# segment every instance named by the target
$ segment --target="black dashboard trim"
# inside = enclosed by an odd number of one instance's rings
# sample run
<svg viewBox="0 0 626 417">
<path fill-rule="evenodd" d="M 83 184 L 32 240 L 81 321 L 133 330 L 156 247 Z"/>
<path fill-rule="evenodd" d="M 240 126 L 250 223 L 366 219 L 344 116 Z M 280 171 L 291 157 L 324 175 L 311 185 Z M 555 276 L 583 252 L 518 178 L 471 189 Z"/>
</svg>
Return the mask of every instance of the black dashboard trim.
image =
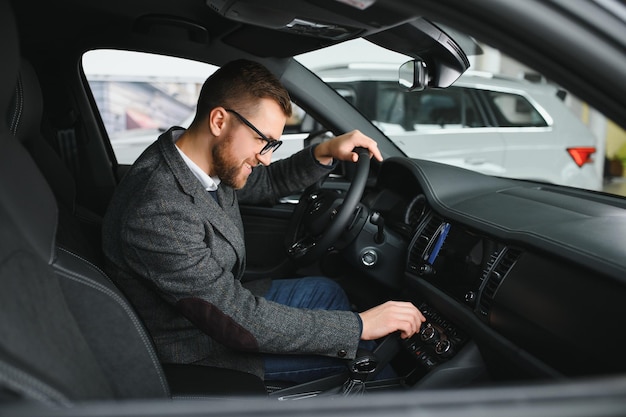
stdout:
<svg viewBox="0 0 626 417">
<path fill-rule="evenodd" d="M 509 179 L 493 177 L 451 166 L 430 161 L 392 157 L 385 160 L 381 167 L 380 177 L 385 178 L 385 171 L 392 171 L 399 166 L 411 172 L 421 187 L 431 207 L 442 216 L 489 234 L 508 243 L 543 251 L 594 270 L 626 284 L 626 246 L 623 241 L 626 231 L 626 215 L 623 207 L 626 203 L 618 198 L 610 199 L 596 196 L 591 192 L 575 190 L 563 192 L 560 187 Z"/>
<path fill-rule="evenodd" d="M 509 363 L 521 365 L 530 376 L 557 379 L 564 379 L 563 375 L 530 353 L 519 347 L 483 322 L 474 314 L 473 310 L 461 304 L 436 287 L 424 280 L 408 274 L 404 275 L 412 287 L 418 291 L 425 301 L 470 336 L 482 351 L 487 346 L 491 352 L 495 352 Z M 490 358 L 485 356 L 485 361 L 489 362 Z"/>
</svg>

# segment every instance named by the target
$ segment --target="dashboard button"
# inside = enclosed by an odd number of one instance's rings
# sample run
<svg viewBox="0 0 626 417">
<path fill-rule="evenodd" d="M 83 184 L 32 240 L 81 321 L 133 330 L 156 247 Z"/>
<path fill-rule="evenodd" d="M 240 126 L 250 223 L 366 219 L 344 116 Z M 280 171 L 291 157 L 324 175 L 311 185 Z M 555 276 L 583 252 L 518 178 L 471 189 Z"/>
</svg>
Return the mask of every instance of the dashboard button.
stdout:
<svg viewBox="0 0 626 417">
<path fill-rule="evenodd" d="M 429 323 L 420 331 L 420 339 L 425 342 L 431 344 L 432 344 L 436 343 L 439 339 L 439 333 L 436 328 Z"/>
<path fill-rule="evenodd" d="M 444 357 L 448 357 L 452 355 L 453 351 L 453 347 L 452 343 L 448 340 L 447 339 L 443 339 L 438 342 L 435 346 L 435 352 L 439 355 Z"/>
<path fill-rule="evenodd" d="M 377 252 L 371 249 L 366 249 L 361 255 L 361 261 L 364 266 L 368 267 L 372 267 L 376 265 L 378 261 L 378 257 Z"/>
</svg>

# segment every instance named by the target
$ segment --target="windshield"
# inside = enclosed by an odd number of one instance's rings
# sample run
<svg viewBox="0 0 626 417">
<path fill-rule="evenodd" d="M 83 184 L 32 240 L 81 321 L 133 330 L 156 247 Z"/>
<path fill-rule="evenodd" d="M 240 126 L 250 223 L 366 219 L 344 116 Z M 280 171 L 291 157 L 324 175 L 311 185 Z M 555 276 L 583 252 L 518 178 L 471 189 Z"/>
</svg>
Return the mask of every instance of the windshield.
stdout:
<svg viewBox="0 0 626 417">
<path fill-rule="evenodd" d="M 469 56 L 470 69 L 449 88 L 407 92 L 398 84 L 398 67 L 412 58 L 385 49 L 362 39 L 358 39 L 301 55 L 295 58 L 329 84 L 373 123 L 409 157 L 432 160 L 465 168 L 491 175 L 530 180 L 626 195 L 623 178 L 624 166 L 626 162 L 626 133 L 601 114 L 538 73 L 485 44 L 480 44 L 481 54 Z"/>
<path fill-rule="evenodd" d="M 362 114 L 408 157 L 432 160 L 487 174 L 625 195 L 626 133 L 602 114 L 540 74 L 485 44 L 479 44 L 480 55 L 469 55 L 470 69 L 448 88 L 408 92 L 398 84 L 398 68 L 411 57 L 382 48 L 361 38 L 298 56 L 297 60 L 316 74 Z M 158 55 L 126 51 L 96 50 L 85 53 L 83 60 L 84 70 L 97 103 L 118 162 L 130 165 L 161 132 L 173 125 L 187 127 L 193 118 L 198 93 L 205 78 L 217 68 L 213 65 Z M 294 112 L 284 129 L 283 144 L 272 156 L 273 161 L 284 158 L 314 142 L 313 136 L 326 128 L 294 103 Z M 317 135 L 314 140 L 323 140 L 324 136 Z"/>
</svg>

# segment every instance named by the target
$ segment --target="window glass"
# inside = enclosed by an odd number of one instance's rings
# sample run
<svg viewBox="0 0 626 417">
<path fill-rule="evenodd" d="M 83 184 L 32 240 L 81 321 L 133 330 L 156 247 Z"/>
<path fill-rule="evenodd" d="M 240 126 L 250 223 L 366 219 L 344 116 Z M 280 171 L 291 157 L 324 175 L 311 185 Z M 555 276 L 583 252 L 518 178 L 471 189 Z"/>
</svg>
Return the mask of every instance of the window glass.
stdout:
<svg viewBox="0 0 626 417">
<path fill-rule="evenodd" d="M 388 133 L 406 131 L 413 131 L 433 129 L 471 127 L 485 127 L 486 123 L 480 112 L 474 99 L 465 89 L 452 87 L 444 90 L 427 90 L 419 92 L 407 92 L 396 81 L 363 81 L 355 80 L 338 83 L 329 84 L 359 110 L 368 117 L 384 132 Z"/>
<path fill-rule="evenodd" d="M 329 84 L 383 132 L 407 156 L 447 163 L 492 175 L 506 176 L 597 189 L 624 171 L 624 133 L 601 114 L 539 75 L 532 77 L 532 84 L 522 76 L 531 70 L 489 48 L 487 52 L 497 59 L 472 62 L 473 72 L 465 73 L 457 84 L 445 89 L 429 89 L 419 92 L 404 92 L 396 82 L 399 65 L 409 59 L 359 39 L 301 55 L 297 59 Z M 87 52 L 83 60 L 84 69 L 118 162 L 130 165 L 146 147 L 155 141 L 160 133 L 173 125 L 188 126 L 195 111 L 195 105 L 202 83 L 217 67 L 187 60 L 126 51 L 99 50 Z M 289 120 L 281 138 L 285 143 L 272 156 L 273 161 L 288 156 L 312 142 L 309 132 L 319 133 L 323 126 L 294 104 L 294 114 Z M 511 129 L 488 130 L 469 128 L 490 126 L 515 127 Z M 579 158 L 580 152 L 587 152 L 588 158 Z M 360 66 L 364 56 L 371 62 Z M 529 127 L 545 127 L 550 129 L 523 129 Z M 481 68 L 481 64 L 498 65 Z"/>
<path fill-rule="evenodd" d="M 491 91 L 488 95 L 489 104 L 493 108 L 495 116 L 499 125 L 505 127 L 539 127 L 548 126 L 548 124 L 538 111 L 532 105 L 526 98 L 520 95 Z"/>
<path fill-rule="evenodd" d="M 425 90 L 422 94 L 416 95 L 414 100 L 412 100 L 414 119 L 413 118 L 415 130 L 419 130 L 420 125 L 435 126 L 443 127 L 447 126 L 462 127 L 462 113 L 463 109 L 462 100 L 462 96 L 459 90 L 451 89 L 437 92 Z"/>
<path fill-rule="evenodd" d="M 86 53 L 83 57 L 83 68 L 117 160 L 121 164 L 132 164 L 145 148 L 155 141 L 161 133 L 173 126 L 188 127 L 193 120 L 197 100 L 203 83 L 218 67 L 213 65 L 166 56 L 129 51 L 111 50 L 94 50 Z M 304 140 L 307 135 L 303 133 L 304 111 L 292 102 L 293 112 L 284 129 L 283 145 L 273 155 L 272 160 L 281 159 L 304 147 Z"/>
<path fill-rule="evenodd" d="M 407 156 L 449 164 L 490 175 L 526 179 L 589 189 L 601 190 L 606 177 L 605 166 L 620 168 L 618 162 L 606 164 L 605 153 L 623 154 L 623 134 L 615 135 L 611 123 L 598 112 L 530 68 L 487 45 L 481 43 L 482 55 L 468 57 L 471 69 L 446 89 L 427 89 L 417 92 L 403 92 L 397 84 L 399 65 L 411 59 L 362 40 L 346 42 L 296 57 L 303 64 L 337 90 L 346 91 L 351 87 L 354 94 L 341 94 L 375 125 Z M 506 127 L 502 129 L 483 129 L 486 127 Z"/>
<path fill-rule="evenodd" d="M 375 86 L 377 87 L 376 114 L 376 121 L 397 125 L 403 125 L 406 115 L 406 106 L 405 102 L 406 94 L 401 91 L 397 83 L 384 82 L 380 82 Z"/>
<path fill-rule="evenodd" d="M 206 78 L 216 70 L 217 66 L 177 58 L 129 51 L 111 50 L 94 50 L 83 54 L 83 65 L 84 71 L 118 162 L 122 164 L 132 164 L 145 148 L 157 139 L 162 132 L 175 125 L 186 127 L 191 123 L 195 110 L 196 103 L 202 84 Z"/>
<path fill-rule="evenodd" d="M 357 96 L 355 89 L 350 86 L 343 86 L 335 85 L 334 88 L 344 99 L 354 106 L 357 102 L 356 96 Z"/>
</svg>

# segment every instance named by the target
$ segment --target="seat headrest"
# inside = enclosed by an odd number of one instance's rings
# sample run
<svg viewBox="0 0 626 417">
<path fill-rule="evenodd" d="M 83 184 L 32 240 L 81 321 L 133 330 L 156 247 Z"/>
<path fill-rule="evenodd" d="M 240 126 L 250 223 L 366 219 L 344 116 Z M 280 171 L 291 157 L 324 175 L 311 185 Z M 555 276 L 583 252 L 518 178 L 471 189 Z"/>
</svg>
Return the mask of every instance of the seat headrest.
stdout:
<svg viewBox="0 0 626 417">
<path fill-rule="evenodd" d="M 43 113 L 43 96 L 38 77 L 31 63 L 22 58 L 13 102 L 9 110 L 10 131 L 26 148 L 53 190 L 59 204 L 74 212 L 76 195 L 76 188 L 74 178 L 63 161 L 41 133 Z"/>
<path fill-rule="evenodd" d="M 0 52 L 2 55 L 2 65 L 0 65 L 0 114 L 7 116 L 7 112 L 14 95 L 19 65 L 19 42 L 15 19 L 14 15 L 8 0 L 0 0 Z M 0 123 L 0 132 L 8 131 L 8 120 L 4 123 Z"/>
<path fill-rule="evenodd" d="M 20 65 L 14 100 L 11 108 L 9 108 L 9 113 L 13 112 L 13 116 L 9 118 L 10 126 L 10 131 L 23 143 L 33 141 L 41 135 L 40 130 L 43 111 L 43 99 L 38 78 L 32 65 L 26 60 L 22 59 Z"/>
<path fill-rule="evenodd" d="M 56 255 L 55 245 L 58 214 L 55 198 L 46 181 L 25 148 L 9 131 L 10 122 L 7 118 L 15 116 L 14 111 L 9 111 L 9 107 L 14 98 L 20 61 L 18 34 L 14 15 L 8 0 L 0 0 L 0 52 L 3 58 L 0 68 L 0 109 L 6 120 L 0 124 L 0 203 L 9 218 L 3 215 L 2 222 L 9 222 L 19 229 L 36 253 L 46 262 L 52 262 Z"/>
</svg>

